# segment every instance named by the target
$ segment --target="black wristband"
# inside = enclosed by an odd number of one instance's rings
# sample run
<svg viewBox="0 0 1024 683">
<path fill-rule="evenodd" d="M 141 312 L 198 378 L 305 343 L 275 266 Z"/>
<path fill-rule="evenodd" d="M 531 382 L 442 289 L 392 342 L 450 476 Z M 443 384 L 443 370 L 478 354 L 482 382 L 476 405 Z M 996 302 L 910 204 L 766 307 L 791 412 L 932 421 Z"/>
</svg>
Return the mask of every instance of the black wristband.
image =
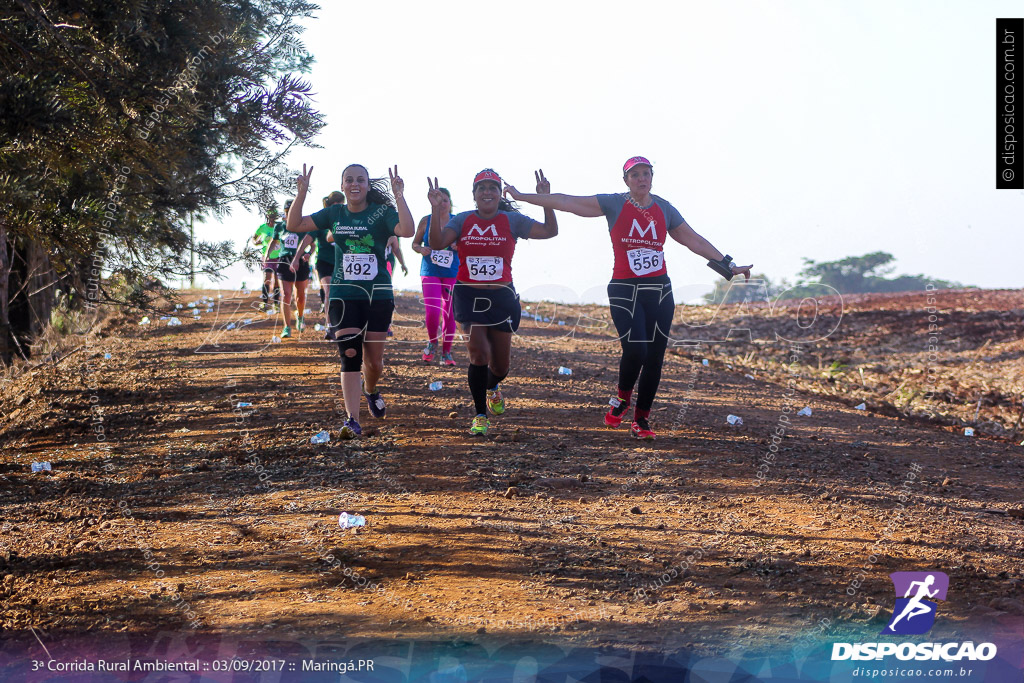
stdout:
<svg viewBox="0 0 1024 683">
<path fill-rule="evenodd" d="M 732 269 L 732 260 L 730 255 L 726 254 L 722 260 L 718 261 L 713 261 L 709 260 L 707 264 L 708 266 L 728 280 L 731 280 L 733 276 Z"/>
</svg>

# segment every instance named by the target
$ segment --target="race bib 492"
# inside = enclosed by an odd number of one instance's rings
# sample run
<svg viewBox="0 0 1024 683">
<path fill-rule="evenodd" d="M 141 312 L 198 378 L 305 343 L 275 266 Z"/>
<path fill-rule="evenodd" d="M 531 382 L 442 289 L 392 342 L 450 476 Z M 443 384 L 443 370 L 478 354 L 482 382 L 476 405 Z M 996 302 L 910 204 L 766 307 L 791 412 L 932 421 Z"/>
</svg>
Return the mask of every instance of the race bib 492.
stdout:
<svg viewBox="0 0 1024 683">
<path fill-rule="evenodd" d="M 373 280 L 378 275 L 378 269 L 377 260 L 375 254 L 349 253 L 343 254 L 343 274 L 345 280 Z"/>
</svg>

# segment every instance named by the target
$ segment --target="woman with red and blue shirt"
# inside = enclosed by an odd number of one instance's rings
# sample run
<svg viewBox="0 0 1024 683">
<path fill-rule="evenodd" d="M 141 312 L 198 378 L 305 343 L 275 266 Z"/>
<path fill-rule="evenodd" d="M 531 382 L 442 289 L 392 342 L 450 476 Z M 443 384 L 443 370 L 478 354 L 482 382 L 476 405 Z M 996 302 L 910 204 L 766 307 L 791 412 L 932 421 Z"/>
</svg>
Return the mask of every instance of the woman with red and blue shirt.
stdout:
<svg viewBox="0 0 1024 683">
<path fill-rule="evenodd" d="M 751 266 L 738 267 L 689 226 L 680 214 L 669 202 L 650 193 L 654 169 L 645 157 L 632 157 L 623 165 L 623 178 L 629 193 L 580 196 L 557 194 L 522 194 L 510 185 L 504 191 L 515 200 L 586 217 L 604 216 L 607 220 L 614 254 L 613 272 L 608 291 L 611 313 L 622 349 L 619 367 L 618 392 L 610 401 L 610 407 L 605 416 L 605 425 L 619 427 L 629 407 L 635 384 L 638 390 L 630 435 L 651 441 L 656 436 L 649 423 L 649 416 L 658 387 L 675 306 L 671 284 L 664 261 L 664 243 L 669 236 L 695 253 L 712 261 L 719 272 L 743 273 L 749 280 Z"/>
<path fill-rule="evenodd" d="M 518 238 L 547 239 L 558 235 L 558 225 L 553 210 L 546 207 L 544 224 L 518 212 L 513 205 L 502 197 L 502 179 L 493 169 L 485 169 L 474 177 L 473 194 L 477 209 L 458 214 L 445 221 L 448 204 L 435 178 L 428 193 L 432 211 L 429 232 L 429 247 L 434 250 L 442 250 L 457 242 L 460 261 L 453 293 L 454 318 L 463 327 L 470 359 L 468 381 L 476 412 L 470 431 L 473 435 L 485 435 L 489 426 L 487 411 L 499 416 L 505 412 L 505 402 L 499 385 L 509 373 L 512 334 L 518 329 L 522 310 L 512 279 L 512 261 Z M 550 183 L 538 173 L 537 192 L 542 195 L 550 192 Z"/>
</svg>

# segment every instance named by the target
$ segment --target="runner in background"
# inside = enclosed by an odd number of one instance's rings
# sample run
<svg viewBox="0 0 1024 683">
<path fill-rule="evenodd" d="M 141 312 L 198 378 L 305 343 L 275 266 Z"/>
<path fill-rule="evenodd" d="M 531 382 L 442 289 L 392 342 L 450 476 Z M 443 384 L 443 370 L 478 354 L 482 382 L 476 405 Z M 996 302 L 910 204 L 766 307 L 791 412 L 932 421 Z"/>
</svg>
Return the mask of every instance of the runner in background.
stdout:
<svg viewBox="0 0 1024 683">
<path fill-rule="evenodd" d="M 432 208 L 428 242 L 432 249 L 443 250 L 457 242 L 461 261 L 453 294 L 455 320 L 464 326 L 470 360 L 468 379 L 476 413 L 470 429 L 472 435 L 485 435 L 489 426 L 487 411 L 499 416 L 505 412 L 505 403 L 500 384 L 509 373 L 512 335 L 518 328 L 521 317 L 520 301 L 513 284 L 512 262 L 518 238 L 547 239 L 559 234 L 554 210 L 544 209 L 545 223 L 540 223 L 522 214 L 509 202 L 502 198 L 502 179 L 493 169 L 484 169 L 473 180 L 473 195 L 478 210 L 460 213 L 444 223 L 445 214 L 450 210 L 450 201 L 440 190 L 435 178 L 427 194 Z M 538 174 L 537 192 L 544 195 L 550 191 L 550 184 Z"/>
<path fill-rule="evenodd" d="M 452 291 L 460 265 L 456 243 L 443 250 L 432 250 L 429 245 L 429 228 L 431 219 L 430 215 L 422 217 L 413 238 L 412 249 L 423 256 L 420 271 L 425 312 L 425 322 L 428 335 L 428 343 L 422 354 L 422 361 L 430 363 L 440 348 L 442 365 L 452 366 L 456 364 L 451 350 L 456 332 L 452 301 Z M 445 225 L 451 218 L 451 203 L 450 192 L 445 188 L 438 188 L 443 195 L 442 217 Z"/>
<path fill-rule="evenodd" d="M 304 314 L 308 280 L 310 276 L 310 254 L 307 250 L 299 251 L 300 236 L 286 230 L 286 223 L 282 220 L 275 224 L 275 242 L 279 243 L 281 249 L 277 273 L 283 283 L 283 301 L 282 310 L 284 318 L 284 326 L 281 333 L 281 339 L 290 338 L 293 325 L 300 334 L 304 328 L 303 312 Z M 284 203 L 286 217 L 293 200 L 289 200 Z M 294 300 L 295 310 L 291 309 Z"/>
<path fill-rule="evenodd" d="M 582 196 L 542 193 L 524 195 L 509 185 L 505 192 L 514 199 L 550 209 L 565 211 L 584 217 L 604 216 L 607 220 L 614 254 L 614 267 L 608 290 L 611 312 L 622 349 L 619 367 L 618 392 L 610 401 L 610 407 L 605 416 L 605 425 L 619 427 L 629 407 L 634 386 L 639 380 L 631 436 L 649 440 L 656 438 L 649 422 L 649 416 L 660 381 L 665 351 L 674 312 L 674 302 L 671 284 L 665 265 L 663 249 L 667 235 L 695 253 L 749 279 L 751 266 L 736 266 L 704 238 L 695 232 L 669 202 L 650 193 L 653 179 L 653 167 L 645 157 L 632 157 L 623 165 L 623 179 L 629 193 Z"/>
<path fill-rule="evenodd" d="M 396 257 L 401 266 L 404 276 L 408 276 L 408 271 L 400 245 L 398 237 L 392 236 L 388 241 L 385 253 L 385 259 L 389 276 L 393 276 L 393 269 Z M 390 324 L 387 331 L 387 337 L 393 337 L 393 328 Z"/>
<path fill-rule="evenodd" d="M 276 272 L 280 250 L 276 246 L 272 251 L 270 247 L 274 236 L 274 226 L 277 221 L 278 213 L 276 208 L 270 208 L 266 213 L 266 222 L 259 227 L 253 237 L 252 242 L 255 246 L 263 249 L 263 282 L 260 308 L 265 310 L 272 292 L 275 303 L 279 302 L 280 294 L 280 287 Z"/>
<path fill-rule="evenodd" d="M 326 312 L 326 301 L 334 271 L 335 263 L 334 243 L 328 242 L 328 230 L 317 230 L 304 236 L 300 242 L 299 253 L 307 246 L 315 241 L 316 245 L 316 251 L 315 272 L 320 285 L 321 312 Z M 327 196 L 323 198 L 323 208 L 337 204 L 345 204 L 345 195 L 339 191 L 334 191 Z"/>
<path fill-rule="evenodd" d="M 294 233 L 328 229 L 335 247 L 335 270 L 330 289 L 328 311 L 331 335 L 337 341 L 341 362 L 341 378 L 343 398 L 348 416 L 341 430 L 342 438 L 350 439 L 360 435 L 360 380 L 371 412 L 377 419 L 386 416 L 386 405 L 376 385 L 383 371 L 383 354 L 387 331 L 394 311 L 393 290 L 390 276 L 385 266 L 385 252 L 390 236 L 411 237 L 414 233 L 414 222 L 404 195 L 404 183 L 396 168 L 389 172 L 394 199 L 382 179 L 371 180 L 365 166 L 354 164 L 345 168 L 342 175 L 342 189 L 348 203 L 329 206 L 311 215 L 301 215 L 313 168 L 305 169 L 297 179 L 297 196 L 288 216 L 288 229 Z"/>
</svg>

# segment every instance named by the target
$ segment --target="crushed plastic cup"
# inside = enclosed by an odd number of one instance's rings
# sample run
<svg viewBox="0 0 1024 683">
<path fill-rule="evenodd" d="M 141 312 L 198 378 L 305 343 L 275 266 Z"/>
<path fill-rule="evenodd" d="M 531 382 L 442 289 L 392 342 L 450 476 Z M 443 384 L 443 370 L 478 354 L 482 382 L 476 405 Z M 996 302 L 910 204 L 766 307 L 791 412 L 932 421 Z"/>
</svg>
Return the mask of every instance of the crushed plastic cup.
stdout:
<svg viewBox="0 0 1024 683">
<path fill-rule="evenodd" d="M 705 366 L 709 366 L 709 361 L 706 359 L 702 359 L 702 365 Z"/>
<path fill-rule="evenodd" d="M 812 409 L 809 407 L 805 407 L 796 413 L 799 416 L 811 416 L 812 414 Z"/>
<path fill-rule="evenodd" d="M 318 323 L 314 325 L 314 330 L 318 332 L 323 330 L 323 326 L 320 324 Z"/>
<path fill-rule="evenodd" d="M 560 366 L 558 369 L 558 374 L 561 375 L 568 375 L 566 376 L 572 375 L 572 371 L 569 367 Z"/>
<path fill-rule="evenodd" d="M 180 320 L 176 317 L 173 317 L 168 320 L 167 325 L 168 326 L 179 326 L 182 324 Z"/>
<path fill-rule="evenodd" d="M 749 374 L 745 374 L 744 376 L 749 379 L 754 380 L 755 378 L 753 375 Z"/>
<path fill-rule="evenodd" d="M 974 436 L 974 429 L 969 427 L 964 429 L 964 435 L 969 437 Z"/>
<path fill-rule="evenodd" d="M 139 324 L 142 325 L 146 325 L 150 324 L 150 320 L 148 317 L 144 317 L 140 320 Z"/>
<path fill-rule="evenodd" d="M 175 310 L 179 310 L 182 309 L 182 304 L 178 303 L 176 304 L 175 305 Z"/>
<path fill-rule="evenodd" d="M 311 315 L 312 313 L 310 309 L 309 308 L 305 308 L 303 312 L 303 315 Z"/>
<path fill-rule="evenodd" d="M 165 321 L 170 319 L 170 316 L 166 316 L 160 316 L 159 320 L 161 321 Z"/>
<path fill-rule="evenodd" d="M 244 319 L 242 322 L 243 325 L 248 325 L 253 323 L 252 319 Z"/>
<path fill-rule="evenodd" d="M 34 473 L 44 471 L 52 471 L 51 464 L 50 462 L 33 462 L 31 465 L 31 471 Z"/>
<path fill-rule="evenodd" d="M 276 335 L 274 335 L 271 340 L 272 345 L 273 344 L 278 344 L 282 343 L 282 341 L 280 337 Z"/>
<path fill-rule="evenodd" d="M 739 426 L 743 426 L 743 421 L 741 417 L 734 415 L 727 415 L 727 421 L 730 425 Z"/>
<path fill-rule="evenodd" d="M 560 320 L 559 322 L 558 320 L 558 325 L 561 326 L 565 326 L 565 324 L 566 324 L 564 320 Z"/>
<path fill-rule="evenodd" d="M 236 324 L 232 322 L 227 325 L 225 329 L 228 330 L 232 330 L 236 328 Z"/>
<path fill-rule="evenodd" d="M 252 403 L 250 402 L 238 402 L 237 406 L 235 407 L 239 408 L 243 408 L 252 407 Z"/>
<path fill-rule="evenodd" d="M 866 410 L 866 403 L 862 403 L 854 407 L 856 410 L 860 410 L 862 411 Z"/>
<path fill-rule="evenodd" d="M 343 529 L 355 527 L 365 526 L 365 516 L 350 514 L 346 512 L 342 512 L 339 517 L 339 526 Z"/>
<path fill-rule="evenodd" d="M 327 431 L 321 431 L 309 439 L 311 444 L 322 444 L 330 442 L 330 433 Z"/>
<path fill-rule="evenodd" d="M 432 391 L 438 391 L 443 387 L 443 383 L 440 381 L 434 381 L 429 384 L 429 389 Z"/>
<path fill-rule="evenodd" d="M 189 308 L 193 309 L 196 307 L 196 303 L 194 302 L 189 302 L 188 305 Z M 180 306 L 179 307 L 180 309 Z"/>
<path fill-rule="evenodd" d="M 103 357 L 105 361 L 106 360 L 110 360 L 112 357 L 113 356 L 109 353 L 105 353 Z"/>
</svg>

